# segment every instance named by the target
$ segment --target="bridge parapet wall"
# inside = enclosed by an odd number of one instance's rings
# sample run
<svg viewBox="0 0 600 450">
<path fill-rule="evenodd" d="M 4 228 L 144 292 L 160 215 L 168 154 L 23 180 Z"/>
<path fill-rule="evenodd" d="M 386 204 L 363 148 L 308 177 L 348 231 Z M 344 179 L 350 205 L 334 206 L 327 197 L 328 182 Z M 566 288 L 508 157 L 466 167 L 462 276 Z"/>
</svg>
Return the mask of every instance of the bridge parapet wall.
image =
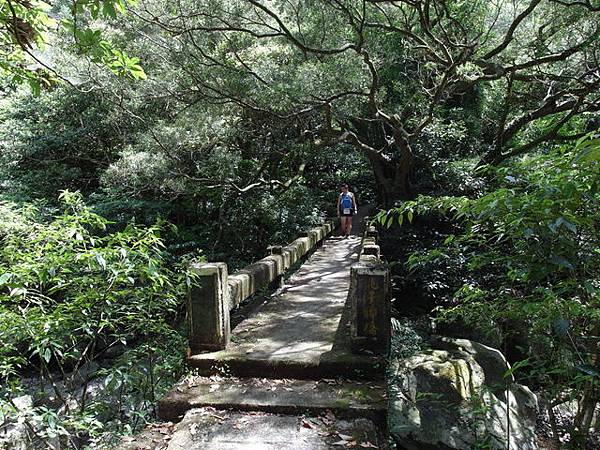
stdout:
<svg viewBox="0 0 600 450">
<path fill-rule="evenodd" d="M 191 269 L 195 275 L 188 291 L 187 309 L 190 322 L 189 333 L 189 354 L 193 355 L 204 351 L 213 351 L 225 349 L 230 340 L 230 311 L 260 290 L 269 286 L 281 279 L 285 272 L 323 241 L 335 228 L 334 221 L 327 221 L 324 225 L 311 229 L 288 245 L 271 247 L 271 255 L 253 263 L 231 275 L 228 274 L 226 263 L 193 263 Z"/>
<path fill-rule="evenodd" d="M 349 293 L 349 299 L 351 310 L 351 347 L 353 352 L 360 353 L 367 351 L 378 354 L 387 354 L 390 348 L 391 334 L 391 288 L 389 268 L 381 259 L 380 247 L 377 243 L 378 235 L 375 227 L 368 225 L 368 218 L 365 218 L 366 225 L 357 262 L 351 266 L 351 277 Z"/>
</svg>

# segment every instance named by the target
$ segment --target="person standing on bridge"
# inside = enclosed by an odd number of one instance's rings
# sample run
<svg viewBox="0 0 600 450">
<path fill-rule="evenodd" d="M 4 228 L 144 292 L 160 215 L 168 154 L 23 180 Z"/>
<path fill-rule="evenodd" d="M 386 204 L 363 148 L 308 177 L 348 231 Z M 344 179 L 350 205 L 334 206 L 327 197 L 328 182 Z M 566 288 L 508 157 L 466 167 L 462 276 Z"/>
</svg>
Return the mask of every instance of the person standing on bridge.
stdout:
<svg viewBox="0 0 600 450">
<path fill-rule="evenodd" d="M 352 216 L 357 213 L 357 209 L 355 197 L 353 193 L 349 192 L 349 188 L 347 184 L 343 184 L 341 187 L 341 192 L 338 198 L 337 207 L 337 214 L 340 219 L 341 229 L 341 234 L 346 237 L 350 235 L 352 227 Z"/>
</svg>

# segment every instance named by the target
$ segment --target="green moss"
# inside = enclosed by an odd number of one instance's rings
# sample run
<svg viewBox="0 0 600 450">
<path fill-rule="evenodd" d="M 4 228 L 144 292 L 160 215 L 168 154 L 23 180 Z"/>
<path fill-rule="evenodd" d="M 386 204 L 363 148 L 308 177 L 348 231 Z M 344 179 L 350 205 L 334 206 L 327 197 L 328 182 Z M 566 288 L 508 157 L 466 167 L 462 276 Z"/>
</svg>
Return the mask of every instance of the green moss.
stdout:
<svg viewBox="0 0 600 450">
<path fill-rule="evenodd" d="M 354 399 L 363 401 L 367 400 L 371 400 L 372 398 L 371 392 L 369 388 L 363 387 L 365 388 L 361 388 L 353 389 L 349 391 L 345 392 L 345 396 L 351 398 L 349 399 Z"/>
<path fill-rule="evenodd" d="M 346 408 L 350 406 L 350 400 L 341 398 L 342 399 L 337 399 L 335 402 L 335 406 L 338 407 L 342 408 Z"/>
</svg>

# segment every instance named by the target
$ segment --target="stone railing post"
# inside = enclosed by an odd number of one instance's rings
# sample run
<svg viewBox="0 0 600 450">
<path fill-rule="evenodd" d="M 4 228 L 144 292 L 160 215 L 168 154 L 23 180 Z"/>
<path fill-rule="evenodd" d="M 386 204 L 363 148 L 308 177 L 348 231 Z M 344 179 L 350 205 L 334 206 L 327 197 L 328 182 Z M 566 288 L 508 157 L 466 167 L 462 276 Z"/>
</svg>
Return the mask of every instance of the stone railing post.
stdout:
<svg viewBox="0 0 600 450">
<path fill-rule="evenodd" d="M 281 271 L 272 283 L 273 286 L 279 288 L 283 287 L 284 283 L 284 274 L 286 270 L 290 267 L 289 258 L 285 259 L 287 255 L 283 253 L 283 246 L 279 245 L 269 246 L 270 256 L 277 256 L 281 258 L 281 265 L 282 263 Z"/>
<path fill-rule="evenodd" d="M 195 275 L 192 280 L 192 284 L 188 291 L 189 344 L 189 351 L 191 355 L 197 354 L 204 351 L 213 351 L 225 349 L 230 339 L 230 318 L 227 263 L 218 262 L 216 263 L 196 263 L 191 266 L 191 270 Z"/>
<path fill-rule="evenodd" d="M 378 236 L 379 238 L 378 232 L 376 227 L 372 225 L 369 225 L 367 228 L 366 233 L 366 237 L 374 239 L 375 243 L 378 241 Z"/>
<path fill-rule="evenodd" d="M 387 354 L 390 346 L 391 332 L 390 276 L 388 267 L 378 260 L 378 255 L 364 255 L 351 268 L 351 281 L 349 294 L 351 305 L 351 347 L 353 352 L 357 353 L 366 350 L 379 354 Z"/>
</svg>

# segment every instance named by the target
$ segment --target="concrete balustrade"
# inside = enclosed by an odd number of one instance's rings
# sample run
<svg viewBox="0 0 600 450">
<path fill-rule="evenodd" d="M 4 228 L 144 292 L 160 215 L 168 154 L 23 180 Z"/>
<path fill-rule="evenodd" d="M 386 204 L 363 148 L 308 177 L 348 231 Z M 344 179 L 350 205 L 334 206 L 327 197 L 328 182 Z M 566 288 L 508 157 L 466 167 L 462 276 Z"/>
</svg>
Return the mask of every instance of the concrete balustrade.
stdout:
<svg viewBox="0 0 600 450">
<path fill-rule="evenodd" d="M 227 264 L 220 262 L 216 263 L 192 264 L 192 270 L 196 275 L 188 293 L 188 314 L 190 322 L 189 353 L 193 355 L 207 350 L 212 351 L 225 349 L 230 339 L 230 330 L 229 319 L 230 311 L 246 299 L 255 294 L 261 289 L 266 288 L 282 278 L 283 274 L 308 253 L 333 231 L 335 222 L 329 221 L 322 226 L 311 229 L 302 236 L 286 246 L 275 246 L 270 248 L 270 255 L 242 269 L 231 275 L 227 274 Z"/>
<path fill-rule="evenodd" d="M 361 256 L 366 255 L 374 255 L 378 260 L 380 257 L 380 247 L 376 243 L 376 239 L 367 235 L 363 240 L 361 252 Z"/>
<path fill-rule="evenodd" d="M 378 231 L 376 227 L 372 225 L 369 225 L 366 230 L 366 237 L 374 239 L 376 244 L 378 238 Z"/>
<path fill-rule="evenodd" d="M 206 350 L 211 351 L 221 349 L 229 342 L 230 336 L 229 305 L 229 295 L 227 265 L 218 261 L 217 263 L 196 263 L 191 266 L 191 271 L 194 275 L 194 280 L 188 292 L 188 316 L 190 329 L 189 348 L 192 355 Z"/>
<path fill-rule="evenodd" d="M 385 354 L 389 351 L 391 336 L 391 289 L 389 268 L 380 259 L 380 248 L 377 244 L 377 233 L 375 227 L 369 226 L 366 230 L 362 241 L 358 261 L 351 268 L 351 279 L 349 293 L 349 298 L 351 310 L 351 347 L 353 352 L 358 353 L 368 351 L 378 354 Z"/>
</svg>

